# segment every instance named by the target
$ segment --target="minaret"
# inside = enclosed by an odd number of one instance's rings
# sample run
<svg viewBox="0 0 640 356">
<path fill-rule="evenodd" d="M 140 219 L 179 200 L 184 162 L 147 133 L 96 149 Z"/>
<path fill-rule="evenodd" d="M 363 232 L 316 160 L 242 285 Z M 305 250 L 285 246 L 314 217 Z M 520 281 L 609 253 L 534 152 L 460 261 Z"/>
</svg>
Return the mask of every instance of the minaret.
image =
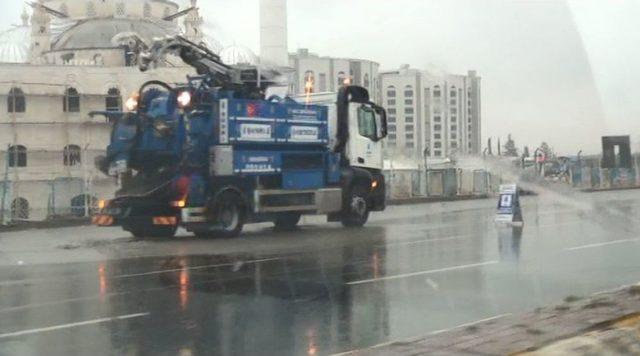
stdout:
<svg viewBox="0 0 640 356">
<path fill-rule="evenodd" d="M 191 7 L 193 8 L 186 16 L 184 20 L 185 33 L 185 37 L 189 40 L 195 43 L 201 43 L 203 40 L 203 34 L 201 28 L 203 22 L 203 18 L 199 14 L 199 10 L 197 7 L 197 0 L 191 0 Z"/>
<path fill-rule="evenodd" d="M 289 65 L 288 50 L 287 15 L 287 0 L 260 0 L 260 55 L 262 63 L 285 67 Z"/>
<path fill-rule="evenodd" d="M 33 14 L 31 18 L 31 29 L 30 62 L 34 63 L 40 59 L 43 53 L 50 50 L 51 43 L 50 22 L 50 16 L 42 6 L 45 0 L 40 0 L 33 6 Z"/>
</svg>

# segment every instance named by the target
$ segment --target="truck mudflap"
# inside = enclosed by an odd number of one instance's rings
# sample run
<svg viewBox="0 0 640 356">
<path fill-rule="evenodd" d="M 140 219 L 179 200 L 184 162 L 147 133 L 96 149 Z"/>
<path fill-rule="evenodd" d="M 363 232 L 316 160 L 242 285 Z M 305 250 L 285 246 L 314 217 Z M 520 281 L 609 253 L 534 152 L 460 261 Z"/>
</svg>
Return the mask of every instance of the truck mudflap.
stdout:
<svg viewBox="0 0 640 356">
<path fill-rule="evenodd" d="M 373 179 L 372 184 L 372 189 L 370 194 L 368 203 L 371 211 L 384 211 L 386 208 L 386 185 L 385 178 L 383 174 L 379 172 L 376 172 L 371 174 Z"/>
</svg>

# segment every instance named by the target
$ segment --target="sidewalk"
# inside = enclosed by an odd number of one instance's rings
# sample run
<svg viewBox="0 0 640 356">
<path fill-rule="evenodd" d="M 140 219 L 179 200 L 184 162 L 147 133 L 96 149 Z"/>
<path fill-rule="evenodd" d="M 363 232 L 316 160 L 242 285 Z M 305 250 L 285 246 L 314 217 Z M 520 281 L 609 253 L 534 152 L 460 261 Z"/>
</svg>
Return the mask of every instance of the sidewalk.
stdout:
<svg viewBox="0 0 640 356">
<path fill-rule="evenodd" d="M 440 196 L 426 197 L 417 197 L 402 199 L 391 199 L 387 201 L 387 205 L 406 205 L 427 203 L 448 202 L 462 201 L 475 200 L 488 199 L 492 197 L 491 195 L 486 194 L 482 195 L 460 195 L 449 197 Z"/>
<path fill-rule="evenodd" d="M 48 229 L 55 228 L 72 227 L 79 226 L 90 225 L 91 221 L 90 218 L 66 218 L 64 219 L 49 220 L 43 221 L 23 222 L 19 222 L 11 225 L 5 226 L 0 225 L 0 233 L 7 232 L 21 231 L 33 229 Z"/>
<path fill-rule="evenodd" d="M 568 297 L 563 304 L 539 309 L 526 314 L 500 316 L 476 323 L 464 325 L 454 329 L 433 334 L 417 339 L 402 341 L 347 353 L 353 355 L 535 355 L 613 355 L 640 354 L 640 284 L 610 292 L 598 294 L 588 298 Z"/>
</svg>

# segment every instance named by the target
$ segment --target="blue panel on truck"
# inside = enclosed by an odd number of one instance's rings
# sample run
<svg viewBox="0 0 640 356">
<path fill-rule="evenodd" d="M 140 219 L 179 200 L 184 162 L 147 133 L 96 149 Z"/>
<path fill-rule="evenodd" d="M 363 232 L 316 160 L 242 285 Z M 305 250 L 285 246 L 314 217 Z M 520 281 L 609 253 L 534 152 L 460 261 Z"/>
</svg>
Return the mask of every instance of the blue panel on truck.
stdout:
<svg viewBox="0 0 640 356">
<path fill-rule="evenodd" d="M 280 152 L 260 151 L 234 151 L 234 173 L 239 174 L 255 175 L 276 174 L 280 172 L 281 170 L 282 161 Z"/>
<path fill-rule="evenodd" d="M 287 170 L 282 173 L 283 185 L 283 189 L 290 190 L 317 189 L 325 186 L 324 177 L 324 170 Z"/>
<path fill-rule="evenodd" d="M 229 119 L 220 121 L 220 125 L 225 125 L 224 130 L 220 127 L 221 132 L 228 133 L 228 141 L 233 144 L 284 144 L 288 146 L 303 145 L 307 147 L 315 145 L 322 147 L 328 143 L 328 108 L 321 106 L 307 106 L 292 102 L 280 103 L 246 100 L 230 100 L 228 104 L 228 113 L 221 113 Z M 221 141 L 225 140 L 227 136 L 221 137 Z"/>
</svg>

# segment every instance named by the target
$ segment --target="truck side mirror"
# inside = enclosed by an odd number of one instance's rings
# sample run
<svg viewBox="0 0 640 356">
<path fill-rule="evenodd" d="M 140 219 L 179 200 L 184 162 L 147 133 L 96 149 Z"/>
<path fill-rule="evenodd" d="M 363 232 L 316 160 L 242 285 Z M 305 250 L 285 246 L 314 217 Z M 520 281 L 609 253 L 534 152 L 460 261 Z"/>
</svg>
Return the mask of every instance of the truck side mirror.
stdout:
<svg viewBox="0 0 640 356">
<path fill-rule="evenodd" d="M 378 129 L 378 140 L 384 139 L 388 134 L 388 127 L 386 110 L 378 105 L 373 105 L 374 110 L 376 114 L 376 126 Z"/>
</svg>

